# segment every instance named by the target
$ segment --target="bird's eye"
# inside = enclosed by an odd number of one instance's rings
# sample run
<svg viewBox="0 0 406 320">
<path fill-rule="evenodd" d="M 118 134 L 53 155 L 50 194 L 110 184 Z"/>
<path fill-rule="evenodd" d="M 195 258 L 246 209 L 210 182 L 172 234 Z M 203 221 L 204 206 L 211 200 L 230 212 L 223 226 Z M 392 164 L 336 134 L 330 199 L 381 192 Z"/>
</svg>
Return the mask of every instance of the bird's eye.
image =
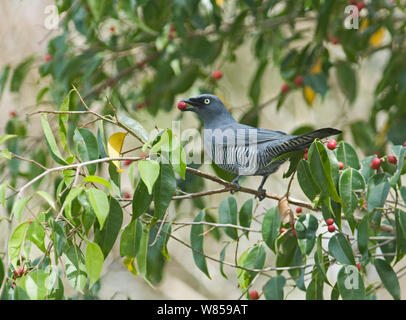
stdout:
<svg viewBox="0 0 406 320">
<path fill-rule="evenodd" d="M 204 101 L 204 102 L 206 105 L 210 103 L 210 99 L 206 98 Z"/>
</svg>

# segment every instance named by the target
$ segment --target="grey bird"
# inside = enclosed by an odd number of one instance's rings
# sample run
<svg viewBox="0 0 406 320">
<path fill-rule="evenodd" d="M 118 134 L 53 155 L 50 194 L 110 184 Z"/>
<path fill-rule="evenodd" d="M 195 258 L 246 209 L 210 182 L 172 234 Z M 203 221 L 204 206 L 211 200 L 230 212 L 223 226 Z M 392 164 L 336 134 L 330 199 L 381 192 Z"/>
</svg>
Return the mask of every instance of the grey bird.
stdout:
<svg viewBox="0 0 406 320">
<path fill-rule="evenodd" d="M 243 176 L 263 176 L 258 191 L 262 194 L 257 197 L 261 200 L 265 199 L 266 192 L 263 187 L 269 175 L 277 171 L 287 158 L 272 161 L 276 158 L 286 153 L 298 150 L 302 150 L 310 146 L 313 141 L 317 138 L 321 139 L 341 133 L 341 131 L 333 128 L 323 128 L 298 136 L 287 134 L 283 132 L 253 127 L 239 123 L 234 119 L 219 97 L 209 94 L 204 94 L 181 101 L 178 107 L 181 111 L 191 111 L 196 113 L 202 121 L 204 126 L 204 134 L 203 139 L 204 149 L 213 162 L 221 168 L 238 176 L 232 181 L 236 186 L 236 192 L 240 188 L 238 181 Z"/>
</svg>

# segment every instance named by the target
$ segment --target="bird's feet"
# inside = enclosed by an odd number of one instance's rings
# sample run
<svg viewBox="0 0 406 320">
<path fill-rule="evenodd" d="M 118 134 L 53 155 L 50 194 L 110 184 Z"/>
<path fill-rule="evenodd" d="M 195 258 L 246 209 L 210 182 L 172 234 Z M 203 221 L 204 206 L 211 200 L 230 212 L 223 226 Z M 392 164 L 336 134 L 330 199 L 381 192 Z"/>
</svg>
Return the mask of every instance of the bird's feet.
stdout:
<svg viewBox="0 0 406 320">
<path fill-rule="evenodd" d="M 260 202 L 261 201 L 264 200 L 266 197 L 266 190 L 261 188 L 260 187 L 257 191 L 261 193 L 260 195 L 256 195 L 255 198 L 258 198 Z"/>
<path fill-rule="evenodd" d="M 230 193 L 233 194 L 236 192 L 238 192 L 240 189 L 241 188 L 238 182 L 238 181 L 240 177 L 241 176 L 238 176 L 234 179 L 233 179 L 231 183 L 235 185 L 235 189 L 230 190 Z"/>
</svg>

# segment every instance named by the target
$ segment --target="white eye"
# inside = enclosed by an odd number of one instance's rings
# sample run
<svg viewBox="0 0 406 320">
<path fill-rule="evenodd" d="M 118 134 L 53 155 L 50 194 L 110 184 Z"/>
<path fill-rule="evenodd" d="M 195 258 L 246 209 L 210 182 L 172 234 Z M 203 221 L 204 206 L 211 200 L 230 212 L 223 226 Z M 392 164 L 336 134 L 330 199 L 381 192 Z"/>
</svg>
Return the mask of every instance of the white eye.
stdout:
<svg viewBox="0 0 406 320">
<path fill-rule="evenodd" d="M 204 101 L 204 102 L 206 105 L 210 103 L 210 99 L 206 98 Z"/>
</svg>

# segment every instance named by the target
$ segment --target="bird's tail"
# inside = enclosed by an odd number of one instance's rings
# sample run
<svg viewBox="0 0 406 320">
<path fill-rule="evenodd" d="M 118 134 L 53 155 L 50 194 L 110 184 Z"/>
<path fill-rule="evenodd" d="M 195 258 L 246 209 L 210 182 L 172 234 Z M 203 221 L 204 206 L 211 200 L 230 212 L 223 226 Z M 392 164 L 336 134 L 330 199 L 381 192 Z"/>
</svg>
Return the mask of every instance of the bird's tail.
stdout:
<svg viewBox="0 0 406 320">
<path fill-rule="evenodd" d="M 316 138 L 321 139 L 334 135 L 340 134 L 342 131 L 332 128 L 323 128 L 301 135 L 292 137 L 292 138 L 288 140 L 291 144 L 295 145 L 295 150 L 303 149 L 310 146 L 311 144 Z"/>
</svg>

